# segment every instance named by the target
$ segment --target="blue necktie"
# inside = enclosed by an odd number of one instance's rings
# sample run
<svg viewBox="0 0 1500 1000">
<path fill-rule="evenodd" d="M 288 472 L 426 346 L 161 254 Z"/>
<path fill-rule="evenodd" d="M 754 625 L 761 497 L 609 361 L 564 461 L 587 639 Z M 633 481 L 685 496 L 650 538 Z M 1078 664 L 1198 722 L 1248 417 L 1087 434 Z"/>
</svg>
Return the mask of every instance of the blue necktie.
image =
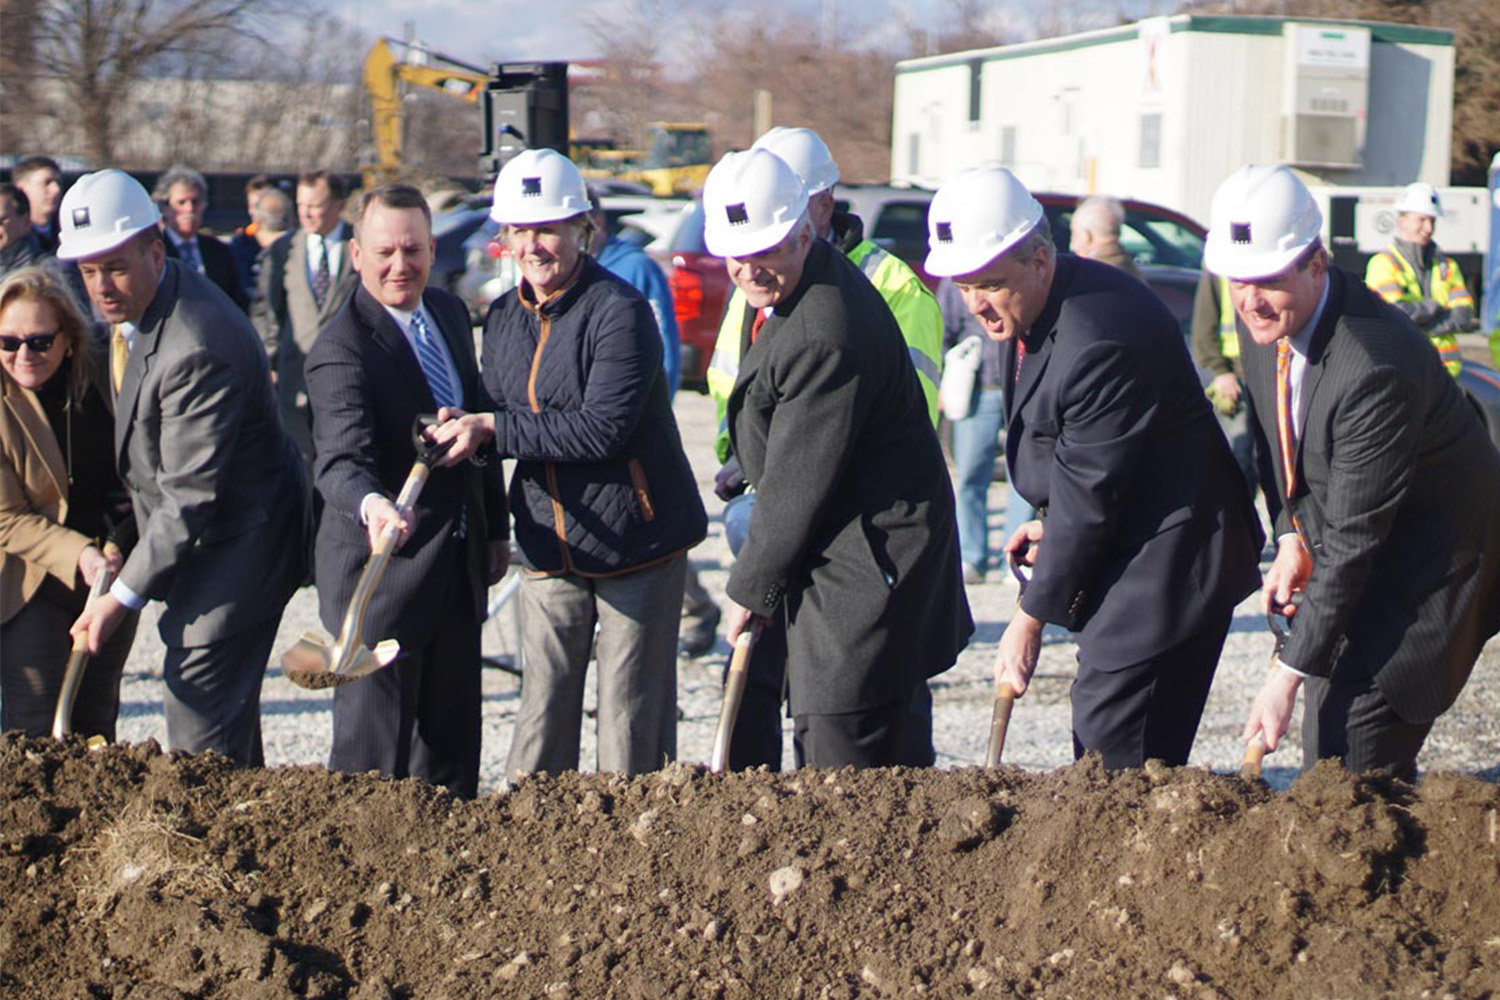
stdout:
<svg viewBox="0 0 1500 1000">
<path fill-rule="evenodd" d="M 463 402 L 458 395 L 450 377 L 446 358 L 422 312 L 419 310 L 413 313 L 412 326 L 417 356 L 436 403 L 440 407 L 446 406 L 457 407 Z"/>
<path fill-rule="evenodd" d="M 195 240 L 187 240 L 182 243 L 179 249 L 183 260 L 189 267 L 201 274 L 203 270 L 201 260 Z"/>
</svg>

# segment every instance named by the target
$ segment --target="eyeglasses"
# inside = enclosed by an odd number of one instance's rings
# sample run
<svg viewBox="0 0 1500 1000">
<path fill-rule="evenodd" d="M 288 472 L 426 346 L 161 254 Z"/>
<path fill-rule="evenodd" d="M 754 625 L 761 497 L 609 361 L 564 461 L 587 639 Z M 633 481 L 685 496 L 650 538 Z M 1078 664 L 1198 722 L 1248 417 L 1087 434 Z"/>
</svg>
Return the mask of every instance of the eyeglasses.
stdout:
<svg viewBox="0 0 1500 1000">
<path fill-rule="evenodd" d="M 35 354 L 46 354 L 51 348 L 59 335 L 58 331 L 52 333 L 36 334 L 25 337 L 5 336 L 0 336 L 0 352 L 9 353 L 17 353 L 23 345 Z"/>
</svg>

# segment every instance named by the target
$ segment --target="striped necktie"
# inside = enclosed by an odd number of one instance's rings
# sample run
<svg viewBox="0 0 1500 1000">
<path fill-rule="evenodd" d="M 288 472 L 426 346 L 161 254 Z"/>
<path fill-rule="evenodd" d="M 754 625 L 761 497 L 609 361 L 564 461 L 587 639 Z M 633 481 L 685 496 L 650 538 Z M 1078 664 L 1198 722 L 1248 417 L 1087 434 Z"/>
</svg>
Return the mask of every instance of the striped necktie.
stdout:
<svg viewBox="0 0 1500 1000">
<path fill-rule="evenodd" d="M 113 388 L 118 396 L 123 380 L 124 374 L 130 351 L 130 345 L 123 332 L 120 324 L 111 324 L 111 372 Z"/>
<path fill-rule="evenodd" d="M 1295 432 L 1292 416 L 1292 400 L 1290 371 L 1292 351 L 1288 339 L 1282 338 L 1277 341 L 1277 359 L 1276 406 L 1278 433 L 1286 494 L 1289 499 L 1295 493 L 1296 481 L 1295 453 L 1296 449 Z"/>
<path fill-rule="evenodd" d="M 432 330 L 420 309 L 413 313 L 412 322 L 413 337 L 419 362 L 438 406 L 458 407 L 462 401 L 455 389 L 449 373 L 446 355 L 436 341 Z"/>
</svg>

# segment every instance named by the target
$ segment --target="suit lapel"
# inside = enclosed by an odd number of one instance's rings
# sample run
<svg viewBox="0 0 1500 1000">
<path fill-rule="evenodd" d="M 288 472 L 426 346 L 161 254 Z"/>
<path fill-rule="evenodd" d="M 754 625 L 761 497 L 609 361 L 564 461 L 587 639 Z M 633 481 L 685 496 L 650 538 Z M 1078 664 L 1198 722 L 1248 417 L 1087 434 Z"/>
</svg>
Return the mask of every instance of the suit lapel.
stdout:
<svg viewBox="0 0 1500 1000">
<path fill-rule="evenodd" d="M 390 357 L 401 377 L 419 402 L 419 408 L 425 411 L 434 410 L 436 404 L 414 351 L 392 316 L 361 286 L 355 293 L 356 309 L 365 325 L 370 329 L 373 342 Z"/>
<path fill-rule="evenodd" d="M 178 295 L 181 263 L 175 260 L 166 262 L 166 269 L 156 294 L 140 320 L 136 340 L 131 348 L 118 393 L 114 401 L 116 454 L 121 469 L 125 469 L 128 438 L 134 426 L 136 409 L 142 385 L 152 369 L 166 320 L 170 315 Z"/>
<path fill-rule="evenodd" d="M 66 481 L 67 473 L 65 458 L 41 408 L 40 402 L 33 392 L 21 389 L 11 381 L 4 380 L 4 403 L 21 429 L 33 454 L 39 456 L 42 466 L 53 483 L 58 496 L 67 497 Z"/>
<path fill-rule="evenodd" d="M 1297 426 L 1302 432 L 1296 436 L 1296 451 L 1295 460 L 1300 482 L 1301 475 L 1303 447 L 1307 436 L 1308 420 L 1311 404 L 1326 370 L 1329 352 L 1333 347 L 1331 340 L 1341 312 L 1343 295 L 1342 280 L 1337 271 L 1330 266 L 1328 274 L 1329 286 L 1328 297 L 1318 326 L 1313 335 L 1308 352 L 1297 416 Z"/>
</svg>

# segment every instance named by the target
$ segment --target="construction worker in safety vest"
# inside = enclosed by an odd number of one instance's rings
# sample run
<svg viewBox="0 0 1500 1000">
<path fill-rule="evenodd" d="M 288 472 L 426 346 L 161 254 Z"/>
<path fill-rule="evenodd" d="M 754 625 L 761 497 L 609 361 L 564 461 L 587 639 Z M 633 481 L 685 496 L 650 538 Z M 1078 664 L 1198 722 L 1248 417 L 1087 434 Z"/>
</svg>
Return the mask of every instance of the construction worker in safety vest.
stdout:
<svg viewBox="0 0 1500 1000">
<path fill-rule="evenodd" d="M 1420 182 L 1407 185 L 1394 206 L 1397 216 L 1395 242 L 1369 259 L 1364 283 L 1407 315 L 1432 341 L 1450 374 L 1457 376 L 1463 366 L 1457 335 L 1478 329 L 1478 320 L 1474 300 L 1466 286 L 1460 269 L 1433 241 L 1435 221 L 1442 213 L 1438 194 L 1432 185 Z"/>
<path fill-rule="evenodd" d="M 927 403 L 928 414 L 935 428 L 939 419 L 938 386 L 941 374 L 943 328 L 941 311 L 934 295 L 904 261 L 863 237 L 863 221 L 853 214 L 836 211 L 833 189 L 841 174 L 825 142 L 812 129 L 777 126 L 756 140 L 752 148 L 766 148 L 794 168 L 809 187 L 809 213 L 818 236 L 829 241 L 862 270 L 886 301 L 903 333 Z M 719 423 L 715 449 L 720 461 L 729 464 L 732 484 L 738 476 L 738 464 L 730 462 L 728 430 L 724 422 L 725 404 L 738 375 L 741 329 L 745 306 L 744 294 L 736 289 L 728 303 L 707 373 L 708 388 L 715 401 Z"/>
<path fill-rule="evenodd" d="M 926 403 L 926 413 L 935 428 L 939 419 L 938 386 L 941 374 L 943 320 L 936 298 L 907 263 L 863 237 L 863 222 L 855 215 L 836 211 L 833 190 L 841 174 L 825 142 L 812 129 L 777 126 L 758 138 L 751 148 L 768 150 L 789 165 L 802 179 L 808 190 L 808 212 L 815 234 L 842 252 L 870 280 L 893 314 L 902 333 Z M 747 689 L 730 747 L 729 764 L 735 770 L 764 765 L 779 771 L 782 757 L 780 706 L 786 666 L 786 641 L 781 628 L 771 628 L 760 640 L 750 663 Z M 731 452 L 726 416 L 726 404 L 738 377 L 747 305 L 744 292 L 737 288 L 728 302 L 707 374 L 708 389 L 715 401 L 718 421 L 716 452 L 723 465 L 715 479 L 716 494 L 731 502 L 724 515 L 732 549 L 737 555 L 754 501 L 754 494 L 744 494 L 745 480 L 736 457 Z M 912 718 L 907 737 L 914 748 L 910 759 L 931 763 L 931 695 L 922 683 L 911 703 Z"/>
<path fill-rule="evenodd" d="M 1261 482 L 1269 480 L 1271 473 L 1268 452 L 1255 441 L 1256 420 L 1253 400 L 1245 390 L 1240 369 L 1240 346 L 1236 312 L 1230 295 L 1228 280 L 1203 270 L 1196 289 L 1191 323 L 1190 348 L 1195 365 L 1207 373 L 1210 380 L 1205 390 L 1253 500 Z M 1266 494 L 1269 519 L 1274 523 L 1280 511 L 1280 497 Z"/>
</svg>

